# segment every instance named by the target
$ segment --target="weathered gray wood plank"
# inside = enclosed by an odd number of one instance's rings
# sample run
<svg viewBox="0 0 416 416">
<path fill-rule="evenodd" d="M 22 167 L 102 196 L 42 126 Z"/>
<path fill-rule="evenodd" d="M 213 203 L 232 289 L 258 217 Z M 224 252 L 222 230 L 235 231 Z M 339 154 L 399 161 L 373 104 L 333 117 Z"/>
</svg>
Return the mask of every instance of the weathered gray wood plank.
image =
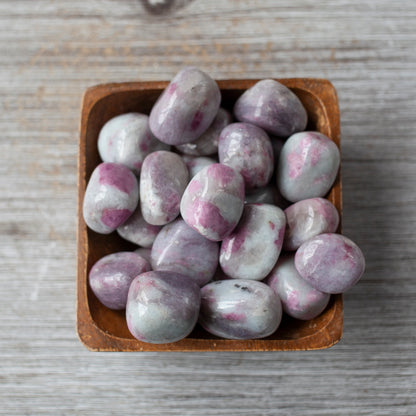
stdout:
<svg viewBox="0 0 416 416">
<path fill-rule="evenodd" d="M 98 414 L 135 413 L 147 415 L 326 415 L 416 415 L 416 304 L 415 253 L 416 197 L 414 181 L 416 174 L 416 51 L 416 3 L 412 1 L 322 1 L 275 2 L 271 0 L 181 1 L 185 6 L 163 16 L 148 15 L 139 1 L 95 0 L 91 1 L 7 0 L 0 1 L 0 268 L 0 415 Z M 217 78 L 248 77 L 321 77 L 331 79 L 338 91 L 341 106 L 344 196 L 344 233 L 360 243 L 367 257 L 367 271 L 361 283 L 345 295 L 344 334 L 341 343 L 326 351 L 293 353 L 103 354 L 89 352 L 78 342 L 75 331 L 76 179 L 77 139 L 81 96 L 86 87 L 102 82 L 135 80 L 168 79 L 184 65 L 198 65 Z"/>
</svg>

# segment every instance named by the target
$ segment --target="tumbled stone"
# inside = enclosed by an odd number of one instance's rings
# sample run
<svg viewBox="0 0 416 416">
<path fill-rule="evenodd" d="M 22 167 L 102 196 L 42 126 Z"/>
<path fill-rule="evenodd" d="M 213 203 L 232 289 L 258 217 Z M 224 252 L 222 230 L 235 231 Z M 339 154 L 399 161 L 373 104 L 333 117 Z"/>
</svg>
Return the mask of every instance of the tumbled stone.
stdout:
<svg viewBox="0 0 416 416">
<path fill-rule="evenodd" d="M 187 155 L 196 156 L 207 156 L 214 155 L 218 150 L 218 140 L 221 132 L 232 120 L 232 116 L 227 110 L 220 108 L 214 120 L 207 130 L 197 139 L 192 142 L 176 146 L 179 151 Z"/>
<path fill-rule="evenodd" d="M 128 291 L 131 283 L 136 276 L 151 269 L 149 262 L 138 254 L 133 252 L 117 252 L 103 257 L 94 264 L 89 273 L 89 283 L 92 290 L 101 303 L 110 309 L 119 310 L 124 309 L 126 306 Z"/>
<path fill-rule="evenodd" d="M 134 174 L 124 165 L 113 163 L 101 163 L 94 170 L 90 178 L 85 192 L 83 204 L 83 217 L 88 227 L 97 233 L 108 234 L 112 232 L 129 218 L 135 210 L 138 204 L 139 196 L 139 190 L 137 180 Z"/>
<path fill-rule="evenodd" d="M 272 145 L 270 139 L 265 131 L 258 127 L 248 123 L 233 123 L 224 128 L 220 135 L 218 149 L 218 154 L 220 163 L 230 166 L 239 172 L 244 178 L 246 190 L 247 189 L 265 186 L 270 180 L 274 170 L 274 158 Z"/>
<path fill-rule="evenodd" d="M 343 235 L 331 233 L 321 234 L 308 240 L 300 246 L 295 255 L 295 266 L 300 275 L 319 291 L 332 294 L 342 293 L 349 289 L 358 282 L 364 272 L 365 266 L 365 261 L 363 253 L 355 243 Z"/>
<path fill-rule="evenodd" d="M 126 308 L 126 319 L 129 330 L 136 339 L 144 342 L 158 344 L 175 342 L 186 337 L 193 329 L 197 321 L 200 305 L 200 287 L 188 277 L 177 273 L 163 271 L 150 271 L 137 276 L 132 282 L 129 290 Z"/>
<path fill-rule="evenodd" d="M 164 226 L 153 243 L 151 255 L 151 262 L 153 270 L 163 270 L 175 272 L 188 276 L 200 286 L 205 284 L 210 281 L 214 274 L 218 264 L 219 247 L 218 243 L 208 240 L 199 233 L 187 225 L 183 219 L 178 219 Z"/>
<path fill-rule="evenodd" d="M 333 184 L 337 175 L 340 163 L 340 154 L 337 146 L 333 141 L 323 134 L 316 132 L 301 132 L 293 135 L 286 141 L 281 151 L 277 169 L 277 185 L 283 197 L 292 202 L 296 202 L 305 199 L 325 196 Z"/>
<path fill-rule="evenodd" d="M 208 166 L 195 175 L 188 185 L 183 195 L 181 202 L 181 215 L 188 225 L 210 240 L 215 241 L 220 241 L 230 234 L 237 224 L 242 214 L 244 203 L 244 181 L 241 175 L 231 167 L 219 163 Z"/>
<path fill-rule="evenodd" d="M 214 281 L 204 286 L 201 290 L 201 306 L 199 320 L 200 325 L 211 334 L 228 339 L 253 339 L 266 337 L 275 332 L 280 324 L 282 315 L 282 307 L 279 299 L 265 283 L 257 281 L 240 279 Z"/>
<path fill-rule="evenodd" d="M 280 257 L 275 266 L 267 278 L 266 282 L 281 300 L 284 312 L 297 319 L 306 320 L 313 319 L 322 313 L 329 301 L 331 295 L 319 291 L 312 286 L 300 276 L 295 267 L 294 262 L 294 254 L 289 254 Z"/>
<path fill-rule="evenodd" d="M 241 97 L 236 102 L 234 108 L 234 114 L 238 120 L 254 124 L 271 134 L 281 137 L 287 137 L 306 128 L 307 122 L 307 113 L 298 97 L 287 87 L 275 80 L 269 79 L 265 79 L 260 81 L 243 93 Z"/>
<path fill-rule="evenodd" d="M 209 157 L 197 157 L 193 156 L 183 155 L 182 158 L 184 161 L 188 169 L 189 173 L 189 177 L 192 178 L 200 171 L 204 168 L 212 164 L 217 163 L 219 162 L 213 158 Z"/>
<path fill-rule="evenodd" d="M 172 221 L 179 215 L 181 198 L 189 180 L 189 174 L 185 163 L 179 155 L 172 152 L 162 151 L 156 151 L 147 156 L 143 163 L 140 179 L 140 191 L 141 209 L 144 220 L 148 223 L 154 225 L 163 225 Z"/>
<path fill-rule="evenodd" d="M 220 264 L 222 269 L 228 276 L 239 279 L 261 280 L 267 276 L 275 264 L 278 258 L 282 247 L 286 223 L 285 215 L 281 209 L 276 206 L 268 204 L 246 204 L 241 218 L 237 226 L 231 234 L 222 241 L 220 253 Z"/>
<path fill-rule="evenodd" d="M 142 247 L 151 247 L 154 241 L 162 226 L 154 225 L 149 224 L 145 221 L 141 212 L 140 204 L 139 204 L 135 211 L 126 222 L 124 222 L 121 226 L 117 228 L 117 233 L 124 239 L 138 245 Z"/>
<path fill-rule="evenodd" d="M 285 250 L 292 251 L 297 249 L 307 240 L 317 235 L 324 233 L 333 233 L 337 230 L 339 222 L 339 215 L 337 210 L 331 202 L 323 198 L 310 198 L 295 203 L 286 208 L 285 212 L 287 223 L 283 247 Z"/>
<path fill-rule="evenodd" d="M 221 94 L 218 85 L 210 76 L 196 68 L 192 67 L 187 67 L 180 71 L 172 80 L 168 86 L 163 92 L 153 107 L 150 114 L 149 121 L 150 128 L 154 135 L 162 142 L 173 145 L 178 145 L 191 142 L 199 138 L 209 127 L 218 113 L 221 99 Z"/>
<path fill-rule="evenodd" d="M 144 114 L 132 112 L 116 116 L 106 122 L 100 131 L 98 139 L 98 149 L 101 159 L 105 162 L 111 162 L 123 164 L 133 171 L 137 175 L 139 175 L 144 158 L 150 153 L 159 150 L 169 150 L 169 146 L 155 138 L 150 130 L 149 125 L 148 116 Z"/>
</svg>

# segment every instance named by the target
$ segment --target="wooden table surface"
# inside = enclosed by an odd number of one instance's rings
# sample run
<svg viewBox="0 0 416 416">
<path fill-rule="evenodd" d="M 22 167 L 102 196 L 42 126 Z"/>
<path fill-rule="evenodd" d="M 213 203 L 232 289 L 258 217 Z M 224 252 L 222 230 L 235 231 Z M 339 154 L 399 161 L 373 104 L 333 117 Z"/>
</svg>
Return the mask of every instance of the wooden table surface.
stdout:
<svg viewBox="0 0 416 416">
<path fill-rule="evenodd" d="M 416 193 L 416 1 L 314 1 L 230 0 L 224 1 L 178 0 L 169 8 L 144 3 L 138 0 L 1 0 L 0 5 L 0 336 L 0 415 L 276 415 L 416 415 L 416 257 L 415 253 Z M 344 296 L 344 335 L 340 343 L 330 349 L 312 352 L 256 353 L 90 353 L 77 339 L 75 324 L 76 220 L 76 162 L 81 95 L 87 87 L 108 81 L 167 80 L 185 65 L 197 65 L 216 78 L 317 77 L 330 79 L 338 90 L 341 111 L 344 233 L 362 246 L 368 265 L 362 281 Z"/>
</svg>

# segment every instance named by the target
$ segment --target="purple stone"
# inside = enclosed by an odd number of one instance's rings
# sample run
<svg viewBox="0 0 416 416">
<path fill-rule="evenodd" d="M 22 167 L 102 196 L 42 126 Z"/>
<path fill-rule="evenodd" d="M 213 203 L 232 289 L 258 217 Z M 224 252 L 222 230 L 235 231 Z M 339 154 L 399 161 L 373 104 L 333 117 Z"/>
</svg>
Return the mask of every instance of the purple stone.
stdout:
<svg viewBox="0 0 416 416">
<path fill-rule="evenodd" d="M 246 91 L 243 94 L 236 102 L 234 108 L 234 114 L 238 121 L 251 123 L 260 127 L 269 133 L 281 137 L 287 137 L 296 132 L 304 130 L 307 124 L 307 113 L 301 102 L 295 94 L 289 89 L 277 81 L 271 79 L 267 79 L 258 82 Z"/>
<path fill-rule="evenodd" d="M 140 191 L 141 209 L 144 220 L 150 224 L 155 225 L 163 225 L 172 221 L 179 215 L 180 209 L 180 202 L 184 191 L 188 183 L 189 177 L 188 169 L 180 156 L 172 152 L 162 151 L 156 151 L 147 156 L 143 163 L 140 179 Z"/>
<path fill-rule="evenodd" d="M 101 159 L 105 162 L 112 162 L 125 165 L 137 175 L 139 175 L 144 158 L 150 153 L 159 150 L 169 150 L 169 146 L 156 139 L 151 132 L 149 127 L 148 116 L 144 114 L 136 113 L 127 113 L 115 117 L 109 120 L 102 128 L 99 134 L 98 143 L 98 148 Z"/>
<path fill-rule="evenodd" d="M 214 155 L 218 150 L 218 140 L 221 132 L 232 120 L 232 116 L 227 110 L 220 108 L 214 120 L 208 129 L 196 140 L 192 142 L 176 146 L 179 151 L 187 155 L 196 156 L 207 156 Z"/>
<path fill-rule="evenodd" d="M 92 290 L 101 303 L 110 309 L 119 310 L 124 309 L 126 306 L 128 291 L 131 283 L 136 276 L 151 269 L 150 264 L 142 257 L 138 254 L 131 252 L 118 252 L 106 256 L 97 261 L 90 270 L 89 277 L 89 283 Z"/>
<path fill-rule="evenodd" d="M 227 126 L 220 134 L 218 152 L 220 163 L 233 167 L 236 170 L 243 176 L 245 183 L 246 189 L 265 186 L 270 180 L 274 170 L 274 161 L 272 145 L 270 139 L 265 131 L 260 128 L 248 123 L 234 123 Z"/>
<path fill-rule="evenodd" d="M 129 218 L 137 207 L 139 198 L 139 192 L 137 180 L 134 175 L 126 166 L 114 163 L 101 163 L 96 167 L 91 176 L 86 189 L 83 204 L 83 216 L 87 226 L 97 233 L 108 234 L 112 232 Z"/>
<path fill-rule="evenodd" d="M 337 210 L 331 202 L 323 198 L 312 198 L 299 201 L 286 208 L 285 212 L 287 223 L 283 248 L 289 251 L 297 250 L 301 245 L 309 239 L 317 235 L 325 233 L 333 233 L 337 230 L 339 222 L 339 215 Z"/>
<path fill-rule="evenodd" d="M 279 299 L 268 285 L 258 281 L 238 279 L 220 280 L 208 284 L 201 289 L 201 305 L 199 322 L 204 329 L 217 336 L 230 339 L 256 339 L 268 336 L 275 332 L 280 324 L 282 315 L 282 307 Z"/>
<path fill-rule="evenodd" d="M 151 111 L 149 119 L 150 128 L 154 135 L 162 142 L 173 145 L 178 145 L 191 142 L 199 138 L 209 127 L 218 113 L 221 99 L 221 94 L 218 85 L 210 76 L 196 68 L 192 67 L 187 67 L 179 72 L 164 91 L 155 104 Z"/>
<path fill-rule="evenodd" d="M 224 272 L 229 276 L 236 279 L 262 280 L 269 274 L 276 262 L 279 256 L 282 247 L 286 222 L 285 216 L 282 210 L 276 206 L 267 204 L 246 204 L 241 218 L 237 226 L 230 235 L 222 241 L 220 253 L 220 265 Z"/>
<path fill-rule="evenodd" d="M 124 239 L 138 245 L 142 247 L 151 247 L 157 235 L 162 227 L 157 225 L 151 225 L 145 221 L 141 212 L 140 204 L 139 204 L 135 211 L 121 226 L 117 228 L 117 233 Z"/>
<path fill-rule="evenodd" d="M 137 276 L 132 282 L 129 290 L 126 308 L 126 318 L 128 327 L 132 335 L 140 341 L 158 344 L 174 342 L 186 337 L 193 329 L 197 321 L 200 305 L 200 287 L 186 276 L 176 273 L 164 271 L 151 271 Z"/>
<path fill-rule="evenodd" d="M 199 172 L 189 183 L 183 195 L 181 202 L 181 215 L 188 225 L 208 239 L 214 241 L 220 241 L 230 234 L 237 224 L 241 216 L 244 205 L 244 181 L 241 175 L 236 171 L 230 167 L 222 164 L 212 164 Z"/>
<path fill-rule="evenodd" d="M 339 234 L 329 233 L 321 234 L 307 241 L 300 246 L 295 255 L 295 266 L 300 275 L 314 287 L 321 292 L 333 294 L 342 293 L 349 289 L 358 282 L 365 270 L 365 259 L 363 254 L 359 247 L 352 241 L 346 237 Z"/>
<path fill-rule="evenodd" d="M 156 238 L 152 247 L 151 258 L 151 263 L 154 270 L 163 270 L 175 272 L 188 276 L 201 287 L 212 279 L 218 264 L 219 247 L 217 242 L 210 241 L 193 229 L 188 226 L 182 219 L 178 219 L 173 222 L 164 226 Z"/>
<path fill-rule="evenodd" d="M 291 254 L 280 257 L 267 279 L 267 283 L 281 300 L 284 312 L 297 319 L 306 320 L 313 319 L 322 313 L 329 301 L 331 295 L 319 291 L 312 286 L 300 276 L 295 267 L 294 262 L 294 255 Z"/>
<path fill-rule="evenodd" d="M 337 146 L 329 137 L 317 132 L 303 132 L 292 135 L 285 143 L 281 151 L 277 171 L 277 185 L 283 197 L 292 202 L 296 202 L 305 199 L 325 196 L 333 184 L 337 175 L 340 163 L 340 154 Z"/>
</svg>

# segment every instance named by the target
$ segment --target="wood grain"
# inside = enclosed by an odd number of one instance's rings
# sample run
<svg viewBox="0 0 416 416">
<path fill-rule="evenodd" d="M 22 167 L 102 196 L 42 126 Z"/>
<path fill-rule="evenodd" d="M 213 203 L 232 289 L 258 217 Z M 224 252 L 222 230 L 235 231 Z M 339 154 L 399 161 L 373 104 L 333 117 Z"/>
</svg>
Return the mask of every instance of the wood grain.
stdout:
<svg viewBox="0 0 416 416">
<path fill-rule="evenodd" d="M 0 415 L 96 415 L 121 413 L 151 415 L 416 415 L 416 316 L 415 251 L 416 197 L 414 181 L 416 174 L 416 53 L 416 2 L 408 0 L 384 1 L 305 0 L 276 2 L 271 0 L 180 1 L 167 14 L 148 14 L 139 0 L 89 0 L 4 0 L 0 2 L 0 175 L 0 314 Z M 330 79 L 338 91 L 341 111 L 343 198 L 343 232 L 362 247 L 368 263 L 364 279 L 344 296 L 344 331 L 342 341 L 329 350 L 310 352 L 248 353 L 91 353 L 77 340 L 75 325 L 77 150 L 80 100 L 85 89 L 97 83 L 170 79 L 183 65 L 197 65 L 216 78 L 313 77 Z"/>
</svg>

